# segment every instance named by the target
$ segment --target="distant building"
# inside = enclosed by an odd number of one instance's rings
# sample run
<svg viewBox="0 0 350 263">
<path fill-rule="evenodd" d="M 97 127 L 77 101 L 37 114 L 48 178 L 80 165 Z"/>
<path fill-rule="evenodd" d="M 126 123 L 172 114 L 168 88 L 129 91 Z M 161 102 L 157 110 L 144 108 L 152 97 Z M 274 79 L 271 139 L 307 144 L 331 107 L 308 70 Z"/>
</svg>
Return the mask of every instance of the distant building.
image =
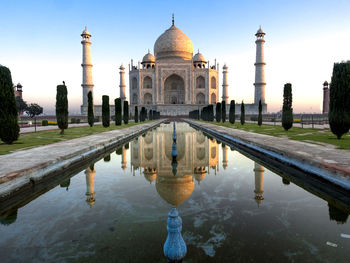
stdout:
<svg viewBox="0 0 350 263">
<path fill-rule="evenodd" d="M 23 89 L 22 91 L 23 86 L 19 83 L 18 84 L 14 86 L 14 93 L 15 97 L 21 97 L 19 98 L 23 99 L 22 95 Z"/>
<path fill-rule="evenodd" d="M 323 84 L 323 106 L 322 113 L 324 114 L 328 114 L 329 110 L 329 97 L 330 93 L 329 95 L 330 90 L 329 89 L 329 85 L 327 81 L 326 80 Z"/>
</svg>

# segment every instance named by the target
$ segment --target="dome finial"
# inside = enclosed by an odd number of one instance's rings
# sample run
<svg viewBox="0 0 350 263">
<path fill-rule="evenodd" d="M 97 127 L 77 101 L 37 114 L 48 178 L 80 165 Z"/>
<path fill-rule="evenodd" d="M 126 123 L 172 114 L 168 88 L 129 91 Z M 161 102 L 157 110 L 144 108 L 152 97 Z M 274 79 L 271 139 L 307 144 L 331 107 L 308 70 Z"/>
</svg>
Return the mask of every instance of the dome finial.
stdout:
<svg viewBox="0 0 350 263">
<path fill-rule="evenodd" d="M 172 15 L 172 26 L 174 26 L 174 12 Z"/>
</svg>

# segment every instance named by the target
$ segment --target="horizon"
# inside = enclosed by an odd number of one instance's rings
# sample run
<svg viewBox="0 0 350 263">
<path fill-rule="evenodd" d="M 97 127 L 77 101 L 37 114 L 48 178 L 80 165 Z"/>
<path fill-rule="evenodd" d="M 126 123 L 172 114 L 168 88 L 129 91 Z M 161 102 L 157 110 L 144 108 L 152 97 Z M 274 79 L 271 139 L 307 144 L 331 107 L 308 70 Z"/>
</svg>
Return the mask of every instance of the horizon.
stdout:
<svg viewBox="0 0 350 263">
<path fill-rule="evenodd" d="M 0 28 L 2 39 L 0 43 L 0 63 L 11 70 L 13 84 L 20 82 L 23 86 L 23 99 L 28 103 L 37 103 L 44 108 L 44 114 L 53 114 L 55 110 L 56 86 L 64 80 L 68 88 L 69 112 L 73 115 L 80 112 L 82 89 L 82 49 L 80 35 L 86 25 L 91 34 L 94 93 L 95 104 L 100 104 L 102 95 L 109 95 L 111 100 L 119 96 L 119 67 L 122 63 L 126 69 L 126 94 L 129 99 L 129 84 L 128 65 L 133 58 L 135 65 L 149 50 L 153 53 L 153 46 L 157 38 L 171 26 L 171 14 L 175 13 L 175 25 L 179 28 L 193 41 L 195 55 L 198 49 L 212 65 L 216 58 L 219 65 L 219 93 L 221 102 L 222 90 L 222 66 L 226 63 L 228 67 L 229 100 L 233 99 L 238 102 L 252 103 L 254 98 L 255 51 L 255 34 L 260 25 L 265 32 L 266 90 L 266 101 L 268 105 L 268 112 L 278 112 L 282 106 L 284 83 L 291 83 L 293 90 L 293 108 L 295 113 L 321 113 L 324 80 L 331 82 L 333 63 L 349 60 L 350 51 L 347 46 L 350 41 L 349 27 L 350 21 L 342 19 L 350 12 L 350 3 L 343 1 L 298 1 L 282 3 L 275 1 L 254 1 L 250 3 L 198 1 L 190 2 L 180 1 L 173 7 L 169 7 L 161 1 L 140 2 L 132 4 L 109 1 L 97 4 L 90 1 L 14 1 L 4 4 L 0 12 L 4 21 L 12 21 Z"/>
</svg>

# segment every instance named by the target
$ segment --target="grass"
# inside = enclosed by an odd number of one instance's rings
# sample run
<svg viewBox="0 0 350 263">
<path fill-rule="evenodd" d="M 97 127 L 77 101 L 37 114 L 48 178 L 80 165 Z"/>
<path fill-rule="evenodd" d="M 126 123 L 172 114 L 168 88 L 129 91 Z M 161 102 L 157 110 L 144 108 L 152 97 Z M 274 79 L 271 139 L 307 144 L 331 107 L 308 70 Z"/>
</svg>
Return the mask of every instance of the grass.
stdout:
<svg viewBox="0 0 350 263">
<path fill-rule="evenodd" d="M 0 139 L 0 155 L 8 154 L 12 152 L 50 144 L 62 141 L 64 141 L 103 132 L 130 127 L 141 123 L 129 122 L 127 125 L 117 126 L 112 121 L 110 127 L 105 128 L 101 125 L 96 125 L 92 127 L 87 126 L 85 127 L 75 127 L 66 129 L 64 135 L 60 135 L 60 130 L 40 131 L 31 133 L 21 134 L 19 140 L 10 145 L 3 143 Z"/>
<path fill-rule="evenodd" d="M 342 137 L 339 141 L 336 137 L 329 129 L 322 129 L 324 130 L 307 128 L 292 127 L 289 131 L 285 131 L 282 126 L 265 125 L 259 126 L 253 123 L 246 123 L 241 126 L 240 122 L 233 124 L 228 122 L 222 123 L 223 122 L 218 123 L 215 121 L 213 122 L 207 122 L 214 124 L 226 127 L 243 130 L 256 133 L 269 135 L 279 137 L 283 137 L 294 140 L 307 142 L 317 144 L 326 145 L 332 145 L 339 149 L 350 150 L 350 134 L 348 133 L 342 136 Z"/>
</svg>

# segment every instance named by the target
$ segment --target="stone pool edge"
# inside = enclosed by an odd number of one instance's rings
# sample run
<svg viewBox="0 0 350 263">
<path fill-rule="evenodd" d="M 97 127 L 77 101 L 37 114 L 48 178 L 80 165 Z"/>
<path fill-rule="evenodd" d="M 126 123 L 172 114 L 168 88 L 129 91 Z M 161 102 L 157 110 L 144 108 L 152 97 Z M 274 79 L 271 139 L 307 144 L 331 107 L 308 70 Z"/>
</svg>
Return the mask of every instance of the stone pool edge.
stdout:
<svg viewBox="0 0 350 263">
<path fill-rule="evenodd" d="M 125 143 L 138 136 L 158 126 L 162 123 L 166 121 L 166 119 L 162 119 L 154 122 L 143 124 L 141 128 L 135 131 L 134 130 L 138 125 L 123 129 L 114 131 L 122 131 L 127 134 L 121 137 L 116 134 L 115 138 L 108 137 L 105 141 L 99 142 L 93 145 L 88 145 L 74 152 L 67 153 L 67 154 L 53 160 L 44 161 L 40 164 L 36 164 L 31 167 L 23 169 L 20 168 L 10 172 L 1 177 L 3 183 L 0 183 L 0 201 L 18 192 L 23 188 L 29 185 L 33 185 L 44 182 L 46 178 L 50 177 L 50 175 L 57 174 L 67 169 L 78 166 L 81 163 L 89 159 L 93 159 L 94 157 L 103 153 L 121 144 Z M 77 140 L 103 134 L 102 132 L 98 134 L 83 137 L 73 140 Z M 41 147 L 48 147 L 55 144 L 49 144 L 51 145 L 42 146 L 27 150 L 28 151 L 35 149 L 37 150 Z M 130 134 L 125 132 L 130 129 Z M 113 131 L 108 131 L 104 133 L 109 133 Z"/>
<path fill-rule="evenodd" d="M 298 169 L 306 173 L 320 178 L 350 192 L 350 172 L 346 169 L 336 169 L 337 166 L 327 165 L 314 159 L 304 157 L 300 157 L 292 152 L 281 150 L 277 144 L 272 148 L 270 144 L 268 147 L 262 143 L 253 142 L 248 139 L 241 136 L 234 136 L 228 133 L 223 132 L 221 131 L 227 129 L 234 130 L 230 128 L 218 126 L 214 124 L 202 123 L 193 120 L 183 119 L 186 122 L 197 129 L 201 130 L 225 142 L 229 142 L 235 145 L 242 147 L 242 150 L 247 149 L 254 151 L 269 158 L 276 160 L 282 163 Z M 274 136 L 262 135 L 269 137 L 273 140 Z M 220 132 L 214 129 L 220 127 Z M 214 126 L 210 128 L 205 126 Z M 256 134 L 260 136 L 262 134 Z"/>
</svg>

